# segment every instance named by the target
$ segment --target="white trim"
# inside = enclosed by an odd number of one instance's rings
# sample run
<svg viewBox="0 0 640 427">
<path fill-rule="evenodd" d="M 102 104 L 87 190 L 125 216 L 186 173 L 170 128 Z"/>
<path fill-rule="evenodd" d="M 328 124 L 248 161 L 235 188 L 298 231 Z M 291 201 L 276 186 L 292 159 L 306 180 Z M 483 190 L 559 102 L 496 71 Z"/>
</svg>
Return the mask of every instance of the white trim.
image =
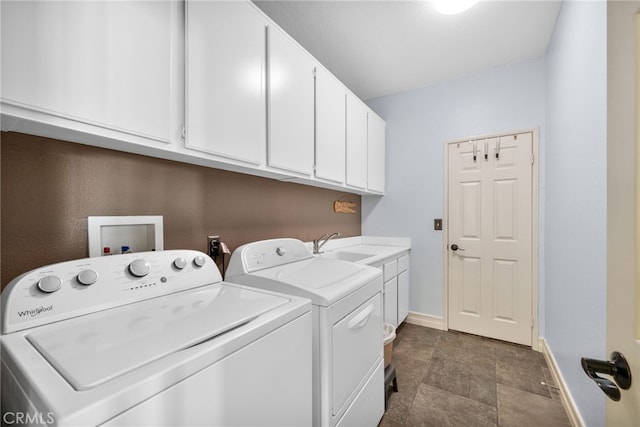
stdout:
<svg viewBox="0 0 640 427">
<path fill-rule="evenodd" d="M 448 216 L 448 146 L 451 144 L 476 140 L 493 138 L 524 133 L 532 133 L 532 149 L 533 153 L 532 178 L 532 212 L 531 223 L 532 239 L 531 278 L 532 282 L 531 309 L 532 322 L 531 329 L 531 346 L 533 350 L 540 351 L 538 336 L 539 332 L 539 277 L 538 273 L 539 263 L 539 165 L 539 128 L 532 128 L 518 131 L 475 136 L 468 138 L 448 141 L 444 141 L 444 175 L 443 236 L 442 248 L 443 252 L 443 330 L 448 330 L 448 243 L 449 239 Z"/>
<path fill-rule="evenodd" d="M 443 238 L 441 243 L 443 256 L 443 297 L 442 301 L 443 325 L 443 330 L 448 330 L 449 317 L 448 312 L 448 243 L 449 239 L 448 214 L 448 192 L 449 188 L 448 171 L 448 163 L 449 159 L 448 152 L 448 146 L 449 142 L 445 142 L 443 151 L 444 153 L 444 166 L 443 164 L 444 174 L 443 179 L 444 183 L 442 229 L 442 234 Z"/>
<path fill-rule="evenodd" d="M 544 338 L 539 338 L 539 345 L 544 356 L 554 381 L 559 389 L 561 400 L 570 422 L 573 427 L 584 427 L 585 424 L 565 381 L 557 364 L 552 352 Z"/>
<path fill-rule="evenodd" d="M 532 349 L 536 351 L 541 351 L 539 333 L 539 274 L 539 241 L 540 237 L 539 232 L 539 162 L 540 155 L 539 148 L 539 140 L 538 127 L 532 130 L 533 135 L 532 146 L 533 163 L 532 168 L 532 222 L 531 227 L 532 237 L 532 263 L 531 268 L 532 290 L 531 301 L 532 323 L 531 335 Z"/>
<path fill-rule="evenodd" d="M 424 313 L 412 312 L 410 311 L 407 317 L 406 321 L 407 323 L 422 326 L 440 330 L 447 330 L 444 321 L 442 317 L 425 314 Z"/>
</svg>

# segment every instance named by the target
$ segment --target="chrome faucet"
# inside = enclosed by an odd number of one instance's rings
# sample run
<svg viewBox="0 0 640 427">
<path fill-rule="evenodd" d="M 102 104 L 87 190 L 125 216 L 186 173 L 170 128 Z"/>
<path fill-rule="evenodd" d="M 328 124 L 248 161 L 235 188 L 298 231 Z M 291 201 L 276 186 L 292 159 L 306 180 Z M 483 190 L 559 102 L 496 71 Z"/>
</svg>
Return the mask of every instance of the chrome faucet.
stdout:
<svg viewBox="0 0 640 427">
<path fill-rule="evenodd" d="M 321 236 L 317 239 L 313 240 L 313 254 L 319 254 L 322 247 L 323 246 L 331 239 L 335 237 L 339 237 L 341 233 L 337 232 L 335 232 L 330 235 L 326 233 Z"/>
</svg>

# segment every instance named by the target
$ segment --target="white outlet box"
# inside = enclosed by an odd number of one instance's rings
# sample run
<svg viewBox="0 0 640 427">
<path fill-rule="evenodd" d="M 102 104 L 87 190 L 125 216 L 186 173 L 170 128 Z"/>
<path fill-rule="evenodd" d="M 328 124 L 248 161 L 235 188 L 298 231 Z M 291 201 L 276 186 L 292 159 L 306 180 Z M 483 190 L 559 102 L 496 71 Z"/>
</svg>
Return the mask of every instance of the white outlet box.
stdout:
<svg viewBox="0 0 640 427">
<path fill-rule="evenodd" d="M 142 252 L 156 250 L 163 250 L 163 216 L 89 216 L 88 221 L 88 233 L 89 257 L 101 256 L 105 247 L 109 247 L 112 254 L 121 254 L 121 246 L 128 246 L 131 252 Z"/>
</svg>

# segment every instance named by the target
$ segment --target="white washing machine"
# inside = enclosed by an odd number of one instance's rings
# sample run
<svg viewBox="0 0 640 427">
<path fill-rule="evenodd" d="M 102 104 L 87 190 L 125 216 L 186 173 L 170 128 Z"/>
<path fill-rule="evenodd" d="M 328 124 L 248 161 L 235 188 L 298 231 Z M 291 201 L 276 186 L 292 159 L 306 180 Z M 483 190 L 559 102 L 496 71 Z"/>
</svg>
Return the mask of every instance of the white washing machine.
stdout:
<svg viewBox="0 0 640 427">
<path fill-rule="evenodd" d="M 2 293 L 2 424 L 77 426 L 114 425 L 205 426 L 303 426 L 312 424 L 312 314 L 309 300 L 223 282 L 214 262 L 203 253 L 186 250 L 170 250 L 75 260 L 36 269 L 13 280 Z"/>
<path fill-rule="evenodd" d="M 380 269 L 337 260 L 315 257 L 304 243 L 295 239 L 275 239 L 251 243 L 238 248 L 232 255 L 226 276 L 228 280 L 258 288 L 312 299 L 313 325 L 314 426 L 376 426 L 384 413 L 383 326 L 382 292 L 383 282 Z"/>
</svg>

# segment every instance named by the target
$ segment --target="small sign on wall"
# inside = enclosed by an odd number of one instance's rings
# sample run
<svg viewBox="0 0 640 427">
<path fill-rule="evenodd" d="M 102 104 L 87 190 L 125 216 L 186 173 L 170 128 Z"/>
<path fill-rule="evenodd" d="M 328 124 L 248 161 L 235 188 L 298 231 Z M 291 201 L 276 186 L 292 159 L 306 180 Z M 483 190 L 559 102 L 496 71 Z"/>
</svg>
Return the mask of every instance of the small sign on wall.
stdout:
<svg viewBox="0 0 640 427">
<path fill-rule="evenodd" d="M 353 214 L 357 213 L 355 209 L 353 208 L 357 207 L 357 204 L 349 201 L 344 201 L 338 200 L 334 202 L 334 212 L 340 213 L 344 213 Z"/>
</svg>

